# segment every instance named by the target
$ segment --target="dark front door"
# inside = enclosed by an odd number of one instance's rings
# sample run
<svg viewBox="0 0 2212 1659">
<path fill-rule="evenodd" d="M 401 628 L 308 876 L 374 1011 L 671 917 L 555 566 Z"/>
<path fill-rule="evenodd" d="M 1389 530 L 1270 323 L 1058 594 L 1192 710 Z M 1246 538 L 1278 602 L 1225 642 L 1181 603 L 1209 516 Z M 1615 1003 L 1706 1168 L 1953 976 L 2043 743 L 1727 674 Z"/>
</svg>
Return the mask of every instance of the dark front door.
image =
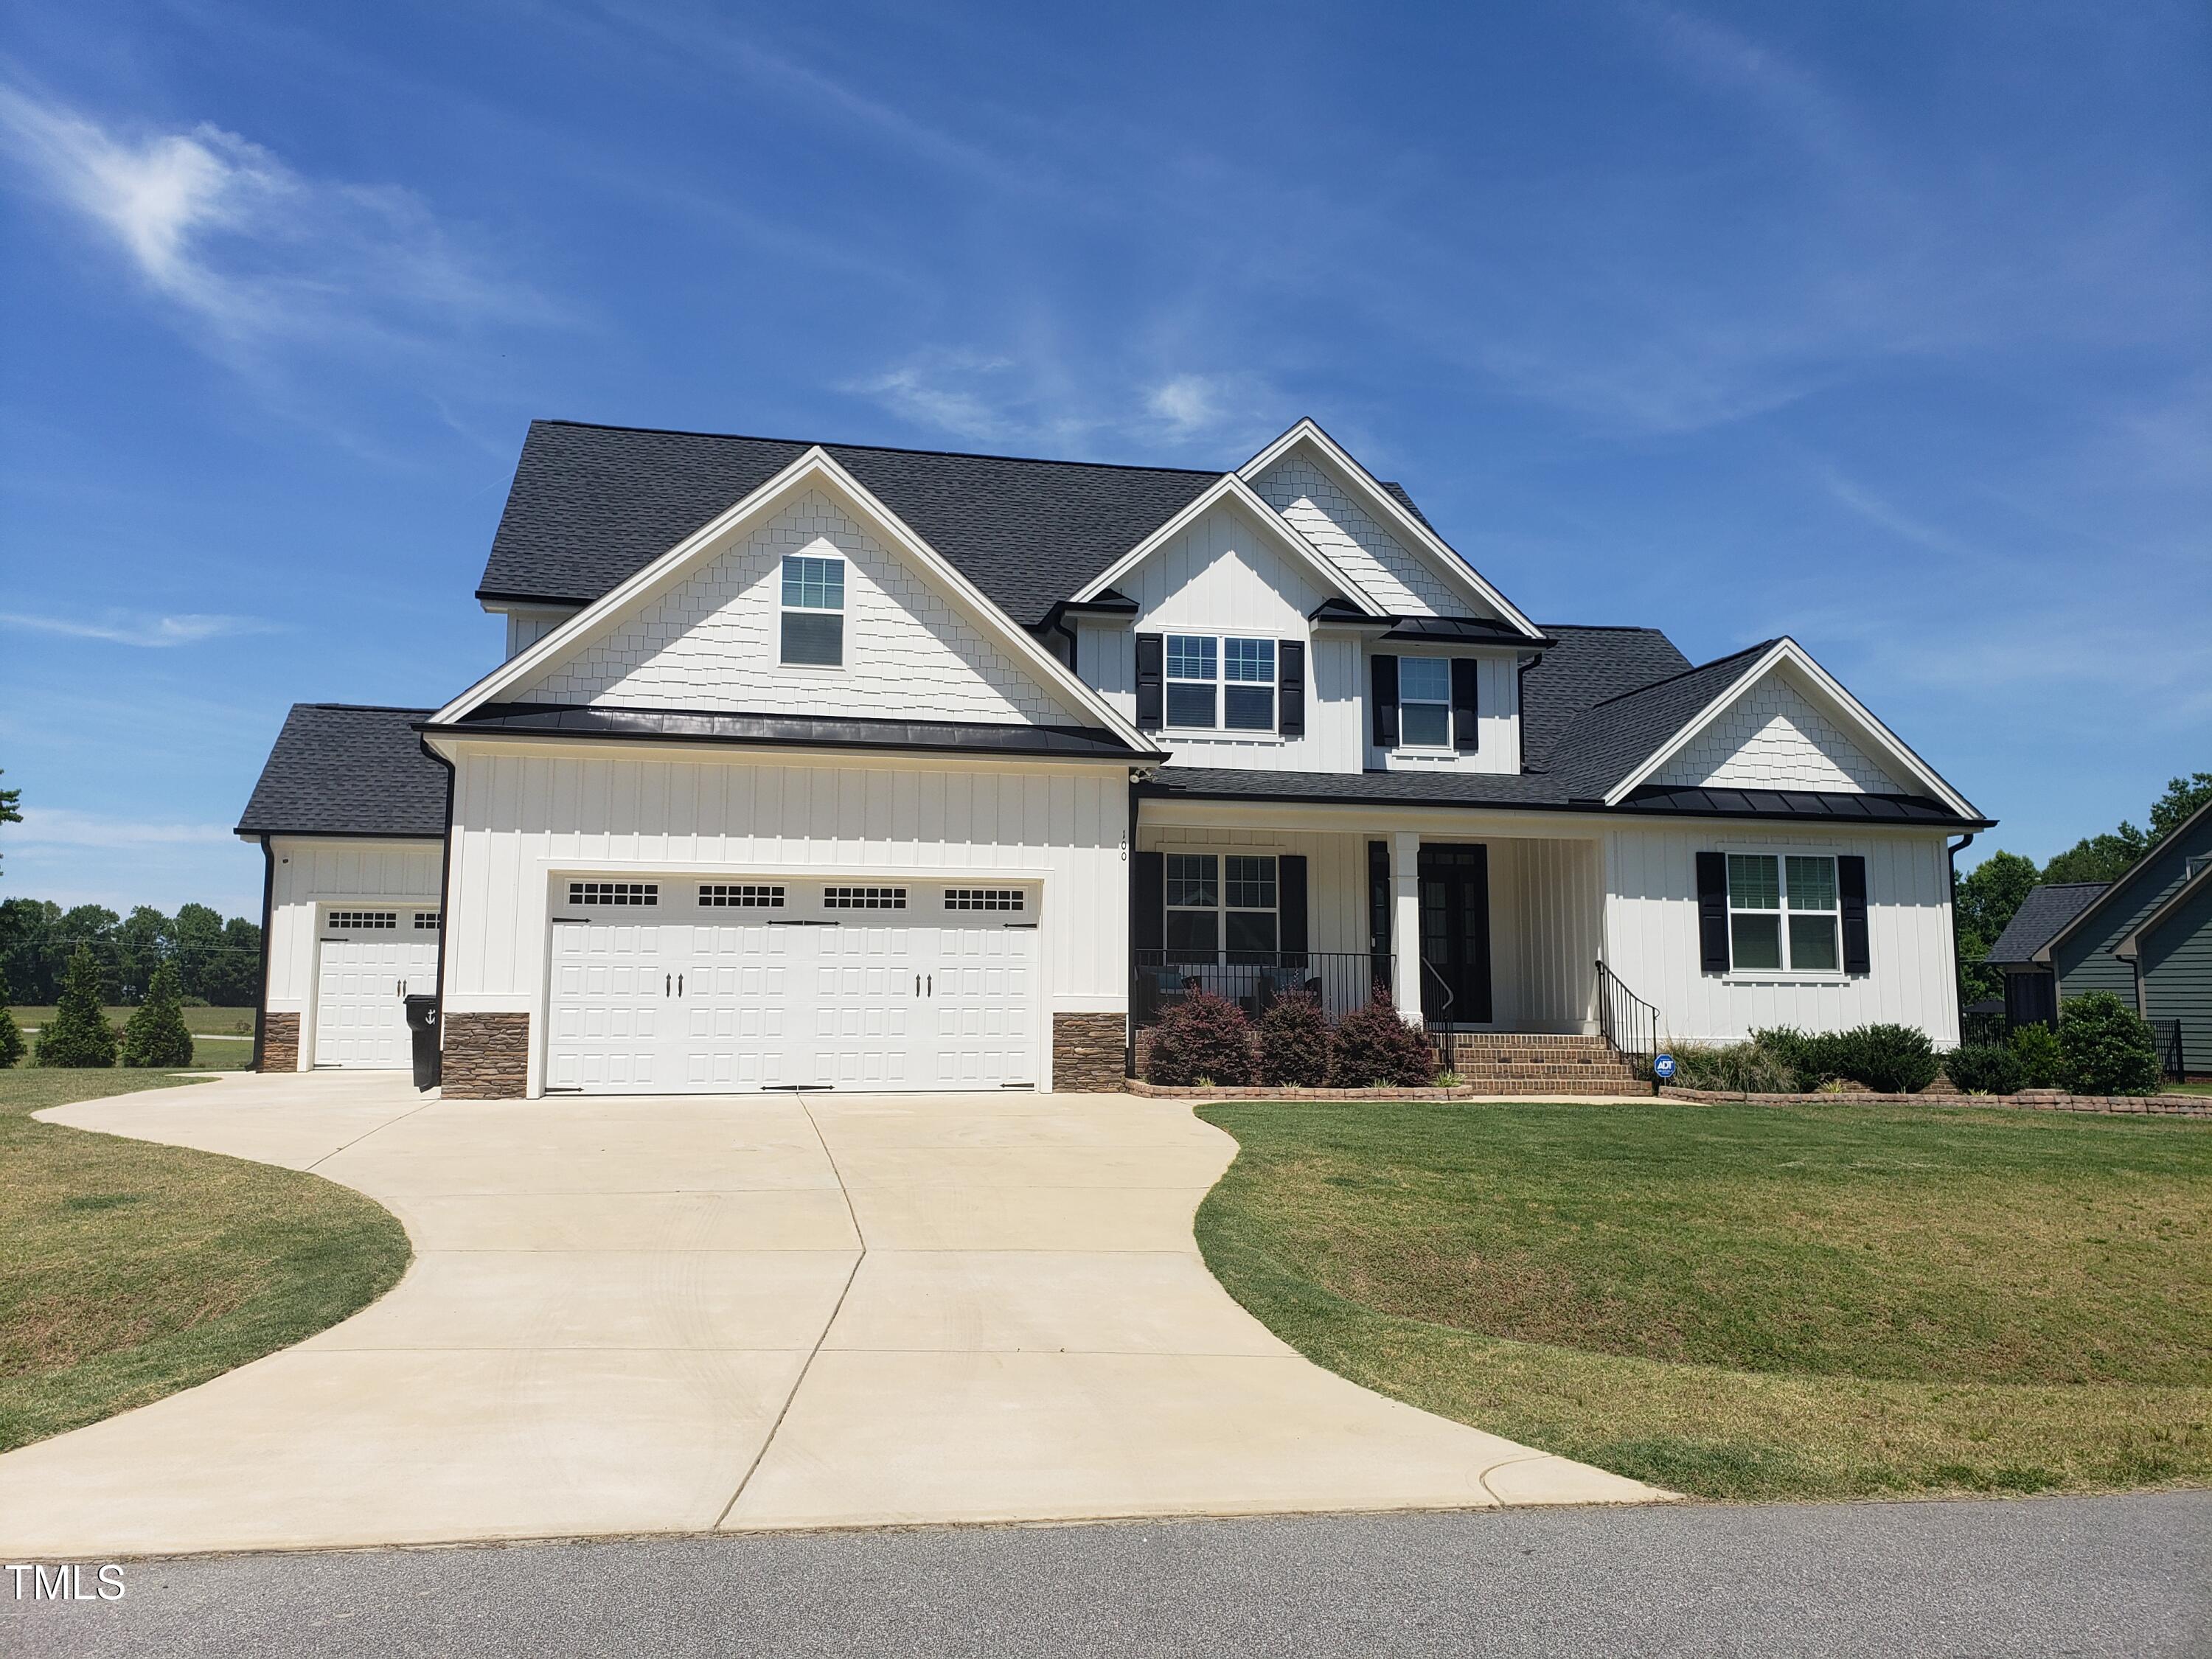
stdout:
<svg viewBox="0 0 2212 1659">
<path fill-rule="evenodd" d="M 1486 1024 L 1492 1018 L 1492 1000 L 1486 847 L 1478 846 L 1423 846 L 1419 861 L 1422 1009 L 1425 1019 L 1431 1024 Z"/>
</svg>

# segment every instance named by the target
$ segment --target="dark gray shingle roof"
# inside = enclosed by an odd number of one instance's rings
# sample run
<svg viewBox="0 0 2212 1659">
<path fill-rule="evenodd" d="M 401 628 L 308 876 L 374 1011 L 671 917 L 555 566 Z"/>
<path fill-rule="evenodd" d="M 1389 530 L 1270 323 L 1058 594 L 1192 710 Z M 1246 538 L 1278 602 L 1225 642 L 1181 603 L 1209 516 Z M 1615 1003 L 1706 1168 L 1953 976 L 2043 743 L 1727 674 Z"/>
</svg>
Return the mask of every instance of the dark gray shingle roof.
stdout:
<svg viewBox="0 0 2212 1659">
<path fill-rule="evenodd" d="M 624 428 L 542 421 L 532 422 L 478 592 L 483 596 L 584 604 L 599 597 L 775 476 L 812 446 L 804 441 Z M 824 449 L 1019 623 L 1034 624 L 1213 483 L 1220 473 L 823 444 Z"/>
<path fill-rule="evenodd" d="M 1690 662 L 1664 635 L 1655 629 L 1544 623 L 1539 627 L 1556 642 L 1522 675 L 1521 685 L 1523 762 L 1532 769 L 1547 763 L 1560 737 L 1585 709 L 1625 693 L 1690 669 Z"/>
<path fill-rule="evenodd" d="M 323 834 L 442 838 L 446 828 L 447 773 L 422 752 L 412 724 L 426 720 L 434 710 L 319 703 L 292 707 L 237 828 L 242 834 Z"/>
<path fill-rule="evenodd" d="M 1979 821 L 1960 820 L 1948 807 L 1929 798 L 1835 793 L 1671 789 L 1638 790 L 1619 806 L 1601 810 L 1591 798 L 1572 793 L 1557 779 L 1545 775 L 1453 772 L 1323 774 L 1187 767 L 1170 764 L 1159 769 L 1147 793 L 1196 799 L 1485 806 L 1509 809 L 1601 811 L 1619 814 L 1802 821 L 1908 823 L 1954 827 Z"/>
<path fill-rule="evenodd" d="M 1984 960 L 1990 963 L 2028 964 L 2035 953 L 2106 892 L 2111 884 L 2100 883 L 2043 884 L 2029 890 L 2018 910 L 1990 948 Z"/>
<path fill-rule="evenodd" d="M 1776 642 L 1768 641 L 1589 706 L 1571 721 L 1540 763 L 1573 798 L 1601 797 L 1626 777 L 1745 672 L 1750 663 Z"/>
</svg>

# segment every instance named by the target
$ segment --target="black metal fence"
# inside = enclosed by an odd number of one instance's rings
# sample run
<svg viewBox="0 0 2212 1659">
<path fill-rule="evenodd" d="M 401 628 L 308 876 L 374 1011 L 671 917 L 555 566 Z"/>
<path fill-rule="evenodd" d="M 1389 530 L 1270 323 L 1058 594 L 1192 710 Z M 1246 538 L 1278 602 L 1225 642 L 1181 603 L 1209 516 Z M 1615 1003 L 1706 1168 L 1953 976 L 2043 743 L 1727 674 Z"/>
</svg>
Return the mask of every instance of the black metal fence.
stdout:
<svg viewBox="0 0 2212 1659">
<path fill-rule="evenodd" d="M 1601 1033 L 1614 1050 L 1638 1066 L 1640 1075 L 1651 1079 L 1655 1093 L 1659 1085 L 1653 1067 L 1658 1053 L 1658 1009 L 1633 994 L 1601 960 L 1596 963 L 1598 1017 Z"/>
<path fill-rule="evenodd" d="M 2178 1019 L 2151 1021 L 2162 1077 L 2176 1080 L 2185 1080 L 2188 1073 L 2188 1055 L 2185 1050 L 2182 1022 Z"/>
<path fill-rule="evenodd" d="M 1135 951 L 1130 1006 L 1136 1026 L 1155 1024 L 1164 1012 L 1194 991 L 1203 990 L 1237 1003 L 1255 1019 L 1280 995 L 1302 992 L 1314 995 L 1331 1018 L 1338 1018 L 1370 1001 L 1378 990 L 1386 1000 L 1390 993 L 1394 959 L 1388 954 L 1337 952 L 1274 952 L 1228 951 L 1208 954 L 1154 950 Z"/>
</svg>

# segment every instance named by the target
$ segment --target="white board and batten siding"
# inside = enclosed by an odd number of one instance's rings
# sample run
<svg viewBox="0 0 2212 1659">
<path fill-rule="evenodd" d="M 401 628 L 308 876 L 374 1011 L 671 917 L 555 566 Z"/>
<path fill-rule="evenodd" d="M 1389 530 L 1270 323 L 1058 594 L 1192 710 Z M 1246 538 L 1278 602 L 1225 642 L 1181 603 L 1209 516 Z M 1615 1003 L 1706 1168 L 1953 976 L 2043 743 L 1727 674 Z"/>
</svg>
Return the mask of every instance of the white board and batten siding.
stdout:
<svg viewBox="0 0 2212 1659">
<path fill-rule="evenodd" d="M 1606 837 L 1605 959 L 1630 990 L 1662 1010 L 1662 1036 L 1677 1042 L 1740 1041 L 1755 1029 L 1787 1025 L 1822 1031 L 1873 1023 L 1898 1023 L 1925 1030 L 1940 1047 L 1958 1042 L 1954 949 L 1946 838 L 1924 831 L 1825 833 L 1775 825 L 1717 823 L 1698 826 L 1614 830 Z M 1753 972 L 1708 975 L 1702 971 L 1695 856 L 1698 852 L 1856 854 L 1867 860 L 1869 972 L 1863 977 Z"/>
<path fill-rule="evenodd" d="M 533 1016 L 530 1091 L 543 1090 L 553 899 L 572 876 L 692 883 L 762 878 L 806 884 L 843 878 L 922 884 L 1018 882 L 1035 898 L 1038 1084 L 1049 1086 L 1049 1018 L 1054 1012 L 1117 1012 L 1127 1007 L 1126 775 L 1121 768 L 1006 763 L 904 756 L 748 757 L 572 745 L 495 748 L 459 744 L 452 875 L 456 922 L 449 940 L 445 1008 L 449 1012 L 527 1012 Z"/>
<path fill-rule="evenodd" d="M 1481 657 L 1480 750 L 1430 754 L 1374 750 L 1367 705 L 1368 666 L 1361 635 L 1350 630 L 1315 629 L 1307 618 L 1336 591 L 1308 562 L 1290 556 L 1241 508 L 1225 502 L 1210 510 L 1164 544 L 1116 585 L 1140 607 L 1135 619 L 1078 623 L 1078 674 L 1133 721 L 1135 717 L 1134 635 L 1181 634 L 1303 641 L 1307 647 L 1305 732 L 1302 737 L 1168 727 L 1158 738 L 1182 765 L 1342 773 L 1374 769 L 1461 769 L 1508 773 L 1519 770 L 1517 666 L 1511 652 Z M 1403 614 L 1436 614 L 1436 603 L 1452 603 L 1452 614 L 1468 614 L 1469 605 L 1454 601 L 1413 556 L 1399 547 L 1393 561 L 1421 590 L 1393 577 L 1383 589 Z M 1451 654 L 1439 647 L 1379 644 L 1370 647 L 1406 656 Z M 1376 568 L 1373 556 L 1361 550 L 1351 574 Z"/>
<path fill-rule="evenodd" d="M 332 1048 L 337 1033 L 320 1030 L 317 1014 L 325 966 L 332 971 L 331 1006 L 354 1008 L 368 1006 L 362 995 L 348 995 L 347 979 L 369 976 L 380 987 L 389 969 L 401 977 L 422 978 L 423 946 L 436 939 L 414 928 L 413 915 L 439 907 L 442 847 L 438 841 L 274 836 L 267 1008 L 272 1012 L 296 1013 L 301 1018 L 300 1065 L 304 1071 L 316 1063 L 319 1051 L 329 1056 L 325 1063 L 352 1063 L 355 1057 Z M 339 930 L 345 937 L 325 963 L 324 922 L 335 913 L 393 911 L 399 920 L 387 942 L 379 931 Z M 340 961 L 349 951 L 362 961 Z M 434 978 L 434 954 L 426 966 Z"/>
</svg>

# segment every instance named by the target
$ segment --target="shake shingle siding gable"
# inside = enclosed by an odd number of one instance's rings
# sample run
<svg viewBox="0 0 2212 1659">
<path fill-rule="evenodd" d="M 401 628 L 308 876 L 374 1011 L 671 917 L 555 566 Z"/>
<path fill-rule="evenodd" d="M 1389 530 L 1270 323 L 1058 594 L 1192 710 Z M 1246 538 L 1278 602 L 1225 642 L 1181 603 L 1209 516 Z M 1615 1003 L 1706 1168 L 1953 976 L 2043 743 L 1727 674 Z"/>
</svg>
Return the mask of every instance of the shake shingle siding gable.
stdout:
<svg viewBox="0 0 2212 1659">
<path fill-rule="evenodd" d="M 596 599 L 775 476 L 813 447 L 799 441 L 533 422 L 478 591 L 487 599 L 581 605 Z M 825 445 L 821 447 L 1018 622 L 1032 626 L 1219 478 L 1209 472 Z"/>
<path fill-rule="evenodd" d="M 326 704 L 297 704 L 291 708 L 237 828 L 244 835 L 336 835 L 403 838 L 443 837 L 446 829 L 447 773 L 423 752 L 414 726 L 434 712 L 430 709 Z"/>
</svg>

